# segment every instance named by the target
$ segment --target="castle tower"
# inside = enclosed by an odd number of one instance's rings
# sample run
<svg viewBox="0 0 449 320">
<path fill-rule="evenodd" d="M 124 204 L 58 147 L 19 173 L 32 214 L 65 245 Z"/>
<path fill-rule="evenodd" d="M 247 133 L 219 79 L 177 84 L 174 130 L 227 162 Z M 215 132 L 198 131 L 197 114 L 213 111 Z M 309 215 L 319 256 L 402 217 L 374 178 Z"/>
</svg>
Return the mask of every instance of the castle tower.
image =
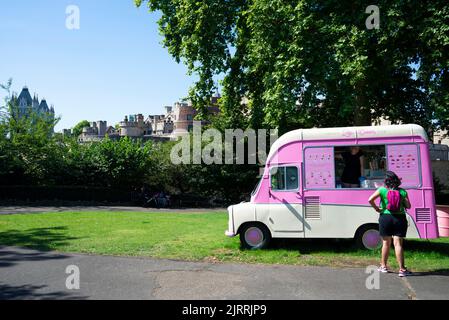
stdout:
<svg viewBox="0 0 449 320">
<path fill-rule="evenodd" d="M 137 116 L 137 120 L 138 126 L 143 126 L 144 122 L 144 118 L 143 114 L 138 114 Z"/>
<path fill-rule="evenodd" d="M 28 110 L 32 107 L 33 103 L 33 100 L 31 96 L 27 87 L 25 85 L 18 97 L 18 101 L 19 115 L 23 115 L 27 114 Z"/>
<path fill-rule="evenodd" d="M 35 93 L 32 98 L 27 86 L 24 86 L 19 96 L 13 95 L 12 100 L 17 103 L 18 107 L 18 112 L 19 116 L 23 116 L 29 113 L 31 110 L 39 114 L 47 114 L 54 118 L 55 113 L 53 105 L 50 109 L 44 97 L 40 103 L 39 100 L 39 96 Z"/>
<path fill-rule="evenodd" d="M 103 121 L 99 120 L 101 121 L 97 121 L 97 124 L 98 136 L 104 137 L 106 135 L 107 125 L 107 121 Z"/>
<path fill-rule="evenodd" d="M 50 111 L 50 110 L 45 99 L 42 99 L 40 104 L 39 107 L 38 107 L 41 113 L 49 113 Z"/>
</svg>

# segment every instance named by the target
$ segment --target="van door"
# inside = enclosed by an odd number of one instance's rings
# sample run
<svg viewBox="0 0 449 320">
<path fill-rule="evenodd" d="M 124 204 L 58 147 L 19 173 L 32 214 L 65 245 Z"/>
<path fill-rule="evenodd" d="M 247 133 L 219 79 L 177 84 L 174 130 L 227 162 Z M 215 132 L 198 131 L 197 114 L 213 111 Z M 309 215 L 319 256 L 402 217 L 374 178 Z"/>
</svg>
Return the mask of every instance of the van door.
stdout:
<svg viewBox="0 0 449 320">
<path fill-rule="evenodd" d="M 324 190 L 335 189 L 335 175 L 334 152 L 333 147 L 317 147 L 313 146 L 304 148 L 303 157 L 303 168 L 302 172 L 303 180 L 303 209 L 305 221 L 306 231 L 305 237 L 327 237 L 332 234 L 334 227 L 338 228 L 342 224 L 336 223 L 331 219 L 337 219 L 341 216 L 336 212 L 331 212 L 336 214 L 326 215 L 326 219 L 323 219 L 323 209 L 321 203 Z"/>
<path fill-rule="evenodd" d="M 302 237 L 304 232 L 304 224 L 302 204 L 300 193 L 300 171 L 298 166 L 294 165 L 279 165 L 270 168 L 269 204 L 265 208 L 268 219 L 269 226 L 274 232 L 285 233 L 285 237 Z"/>
</svg>

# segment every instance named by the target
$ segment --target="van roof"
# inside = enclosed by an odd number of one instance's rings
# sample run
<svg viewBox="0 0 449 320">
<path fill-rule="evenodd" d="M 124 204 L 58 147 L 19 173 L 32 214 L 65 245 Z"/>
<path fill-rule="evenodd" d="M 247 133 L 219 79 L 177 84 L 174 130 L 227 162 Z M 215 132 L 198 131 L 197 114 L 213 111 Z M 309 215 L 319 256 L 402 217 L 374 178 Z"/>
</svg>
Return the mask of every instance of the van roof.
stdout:
<svg viewBox="0 0 449 320">
<path fill-rule="evenodd" d="M 273 144 L 267 159 L 269 160 L 275 151 L 287 144 L 296 141 L 329 140 L 360 139 L 390 137 L 403 137 L 420 136 L 427 142 L 429 141 L 427 134 L 423 127 L 415 124 L 406 124 L 402 125 L 369 126 L 351 127 L 318 128 L 308 129 L 299 129 L 288 132 L 277 139 Z"/>
</svg>

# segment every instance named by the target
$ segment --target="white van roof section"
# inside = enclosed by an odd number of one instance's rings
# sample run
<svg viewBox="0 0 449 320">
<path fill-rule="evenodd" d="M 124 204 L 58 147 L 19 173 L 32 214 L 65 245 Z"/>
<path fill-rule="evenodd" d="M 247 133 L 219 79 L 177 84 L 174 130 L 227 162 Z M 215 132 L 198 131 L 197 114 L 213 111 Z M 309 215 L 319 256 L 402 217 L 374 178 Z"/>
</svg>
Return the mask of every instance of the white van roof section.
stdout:
<svg viewBox="0 0 449 320">
<path fill-rule="evenodd" d="M 267 159 L 271 159 L 272 154 L 282 146 L 295 141 L 326 140 L 359 139 L 370 138 L 418 136 L 422 137 L 425 141 L 429 141 L 427 134 L 421 126 L 414 124 L 408 124 L 404 125 L 371 126 L 357 127 L 346 127 L 324 128 L 302 129 L 293 130 L 283 135 L 274 142 L 270 150 L 270 153 Z"/>
</svg>

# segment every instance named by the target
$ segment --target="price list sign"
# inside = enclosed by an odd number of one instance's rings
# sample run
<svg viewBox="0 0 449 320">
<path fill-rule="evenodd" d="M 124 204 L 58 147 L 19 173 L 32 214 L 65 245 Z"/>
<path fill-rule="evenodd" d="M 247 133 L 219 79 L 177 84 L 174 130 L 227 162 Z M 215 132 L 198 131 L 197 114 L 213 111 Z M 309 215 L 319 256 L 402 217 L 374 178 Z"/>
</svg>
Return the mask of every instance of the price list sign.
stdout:
<svg viewBox="0 0 449 320">
<path fill-rule="evenodd" d="M 407 144 L 403 145 L 392 145 L 388 146 L 387 150 L 388 164 L 388 169 L 396 173 L 402 180 L 402 187 L 414 187 L 420 185 L 419 170 L 419 162 L 418 149 L 416 145 L 410 145 Z"/>
</svg>

